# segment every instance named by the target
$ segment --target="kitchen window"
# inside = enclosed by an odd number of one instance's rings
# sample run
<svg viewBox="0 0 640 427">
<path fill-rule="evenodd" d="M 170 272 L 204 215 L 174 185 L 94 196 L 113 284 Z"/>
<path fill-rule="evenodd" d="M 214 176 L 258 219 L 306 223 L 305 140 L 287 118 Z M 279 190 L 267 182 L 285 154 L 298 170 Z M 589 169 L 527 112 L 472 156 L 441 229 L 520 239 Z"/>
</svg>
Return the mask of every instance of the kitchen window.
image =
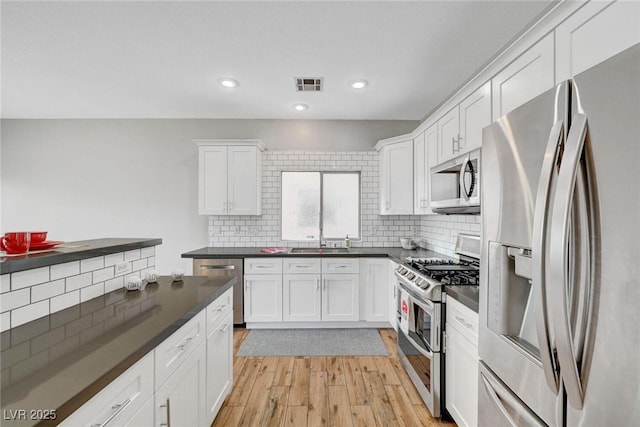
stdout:
<svg viewBox="0 0 640 427">
<path fill-rule="evenodd" d="M 297 241 L 344 240 L 347 235 L 352 239 L 360 239 L 360 172 L 282 172 L 281 236 L 282 240 Z"/>
</svg>

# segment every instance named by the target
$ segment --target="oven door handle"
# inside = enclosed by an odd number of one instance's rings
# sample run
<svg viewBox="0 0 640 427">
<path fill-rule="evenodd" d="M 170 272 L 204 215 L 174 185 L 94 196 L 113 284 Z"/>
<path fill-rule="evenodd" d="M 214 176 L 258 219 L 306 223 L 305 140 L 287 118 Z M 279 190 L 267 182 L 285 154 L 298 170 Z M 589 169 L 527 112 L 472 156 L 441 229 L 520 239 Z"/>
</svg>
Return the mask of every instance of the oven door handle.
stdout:
<svg viewBox="0 0 640 427">
<path fill-rule="evenodd" d="M 423 355 L 431 360 L 433 360 L 433 353 L 427 344 L 425 342 L 425 346 L 429 349 L 425 351 L 415 340 L 406 334 L 402 331 L 398 331 L 404 335 L 404 336 L 415 348 L 417 350 Z"/>
</svg>

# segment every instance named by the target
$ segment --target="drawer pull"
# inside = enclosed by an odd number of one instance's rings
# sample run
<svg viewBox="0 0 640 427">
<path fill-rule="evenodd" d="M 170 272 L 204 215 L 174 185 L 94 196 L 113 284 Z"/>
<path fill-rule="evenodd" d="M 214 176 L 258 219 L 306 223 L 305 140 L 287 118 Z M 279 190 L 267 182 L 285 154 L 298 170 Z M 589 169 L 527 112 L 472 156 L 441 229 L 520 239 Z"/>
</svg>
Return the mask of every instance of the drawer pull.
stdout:
<svg viewBox="0 0 640 427">
<path fill-rule="evenodd" d="M 232 265 L 201 265 L 200 268 L 202 270 L 234 270 L 236 266 Z"/>
<path fill-rule="evenodd" d="M 166 423 L 160 423 L 160 426 L 164 426 L 169 427 L 171 426 L 170 417 L 170 399 L 167 398 L 166 400 L 166 404 L 162 405 L 160 405 L 160 408 L 166 408 L 166 411 L 167 419 Z"/>
<path fill-rule="evenodd" d="M 293 266 L 296 268 L 310 268 L 310 265 L 308 264 L 298 264 Z"/>
<path fill-rule="evenodd" d="M 338 265 L 334 266 L 334 268 L 339 268 L 341 269 L 345 268 L 349 268 L 349 265 Z"/>
<path fill-rule="evenodd" d="M 186 347 L 197 335 L 196 335 L 189 337 L 185 338 L 184 343 L 176 345 L 177 349 L 178 347 L 180 351 L 184 351 L 184 350 Z"/>
<path fill-rule="evenodd" d="M 116 411 L 114 411 L 103 423 L 97 424 L 99 423 L 93 424 L 92 423 L 92 427 L 104 427 L 110 422 L 123 410 L 128 406 L 132 399 L 128 398 L 123 402 L 124 403 L 112 405 L 111 409 Z"/>
<path fill-rule="evenodd" d="M 454 316 L 456 320 L 469 329 L 473 329 L 473 324 L 458 316 Z"/>
<path fill-rule="evenodd" d="M 227 304 L 225 304 L 221 305 L 220 307 L 218 307 L 216 311 L 221 312 L 227 307 Z"/>
<path fill-rule="evenodd" d="M 256 265 L 255 268 L 260 269 L 267 269 L 272 268 L 275 266 L 265 265 Z"/>
<path fill-rule="evenodd" d="M 229 323 L 227 324 L 223 327 L 220 329 L 218 330 L 221 332 L 226 332 L 229 328 L 231 324 L 232 323 Z"/>
</svg>

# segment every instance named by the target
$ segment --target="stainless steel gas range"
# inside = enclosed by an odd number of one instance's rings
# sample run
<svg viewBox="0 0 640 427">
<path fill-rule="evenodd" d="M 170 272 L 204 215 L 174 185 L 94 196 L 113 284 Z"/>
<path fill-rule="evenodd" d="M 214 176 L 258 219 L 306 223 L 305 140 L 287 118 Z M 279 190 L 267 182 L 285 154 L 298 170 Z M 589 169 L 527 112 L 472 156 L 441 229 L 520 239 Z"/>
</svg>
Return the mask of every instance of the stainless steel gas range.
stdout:
<svg viewBox="0 0 640 427">
<path fill-rule="evenodd" d="M 443 291 L 444 285 L 462 285 L 477 286 L 479 277 L 480 240 L 479 236 L 460 233 L 456 245 L 456 260 L 449 260 L 434 258 L 407 258 L 404 263 L 398 266 L 395 272 L 396 280 L 398 328 L 398 351 L 401 362 L 422 398 L 434 417 L 440 417 L 444 408 L 444 356 L 441 349 L 442 333 L 445 322 L 444 314 L 445 310 Z"/>
</svg>

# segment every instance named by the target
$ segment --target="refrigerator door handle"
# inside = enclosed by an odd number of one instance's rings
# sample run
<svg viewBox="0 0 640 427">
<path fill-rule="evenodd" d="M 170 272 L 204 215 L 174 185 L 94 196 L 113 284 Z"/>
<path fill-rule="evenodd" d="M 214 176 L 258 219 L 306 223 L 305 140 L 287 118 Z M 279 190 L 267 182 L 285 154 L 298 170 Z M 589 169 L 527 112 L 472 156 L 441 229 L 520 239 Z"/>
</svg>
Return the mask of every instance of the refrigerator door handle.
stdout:
<svg viewBox="0 0 640 427">
<path fill-rule="evenodd" d="M 583 409 L 583 388 L 580 377 L 576 355 L 576 349 L 573 344 L 571 330 L 571 321 L 569 317 L 569 295 L 570 289 L 568 265 L 570 227 L 569 223 L 576 180 L 587 133 L 587 116 L 577 113 L 572 122 L 572 126 L 568 137 L 558 178 L 558 185 L 555 196 L 550 235 L 550 269 L 547 277 L 562 281 L 556 286 L 551 287 L 556 293 L 555 297 L 551 298 L 558 355 L 561 373 L 569 404 L 576 409 Z"/>
<path fill-rule="evenodd" d="M 557 121 L 551 129 L 544 157 L 538 184 L 537 197 L 535 203 L 536 208 L 534 214 L 532 242 L 533 242 L 532 253 L 532 285 L 539 305 L 540 311 L 536 320 L 536 328 L 545 379 L 550 389 L 557 395 L 559 388 L 559 375 L 549 336 L 550 324 L 548 314 L 547 292 L 545 278 L 547 244 L 546 240 L 547 230 L 547 212 L 549 204 L 551 186 L 554 168 L 559 154 L 559 148 L 563 142 L 564 126 L 563 121 Z"/>
<path fill-rule="evenodd" d="M 505 420 L 513 427 L 520 427 L 524 425 L 534 427 L 541 427 L 545 426 L 535 415 L 531 414 L 527 408 L 513 396 L 509 390 L 504 390 L 500 384 L 488 378 L 481 371 L 480 376 L 481 380 L 487 394 Z M 507 405 L 518 415 L 518 421 L 515 420 L 505 405 Z"/>
</svg>

